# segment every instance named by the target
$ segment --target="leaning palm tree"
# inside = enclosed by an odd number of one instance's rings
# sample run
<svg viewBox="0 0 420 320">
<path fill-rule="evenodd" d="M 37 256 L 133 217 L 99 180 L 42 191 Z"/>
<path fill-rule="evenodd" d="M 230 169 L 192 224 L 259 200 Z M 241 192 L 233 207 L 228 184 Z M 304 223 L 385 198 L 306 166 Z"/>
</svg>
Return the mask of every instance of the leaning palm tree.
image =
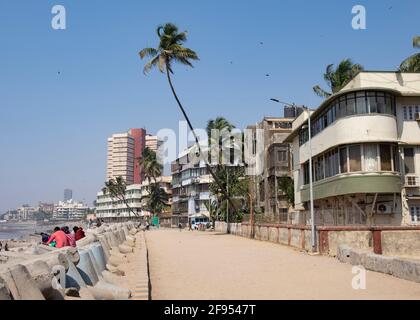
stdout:
<svg viewBox="0 0 420 320">
<path fill-rule="evenodd" d="M 400 66 L 399 71 L 404 72 L 420 72 L 420 53 L 416 53 L 403 61 Z M 413 47 L 416 48 L 420 48 L 420 36 L 417 36 L 413 38 Z"/>
<path fill-rule="evenodd" d="M 124 203 L 127 208 L 134 216 L 139 217 L 139 214 L 130 206 L 126 197 L 127 184 L 126 183 L 124 179 L 120 176 L 113 179 L 108 180 L 110 181 L 105 182 L 105 186 L 102 190 L 103 194 L 105 195 L 109 194 L 112 199 L 116 199 Z"/>
<path fill-rule="evenodd" d="M 204 161 L 208 170 L 212 176 L 219 185 L 225 195 L 227 195 L 227 193 L 209 165 L 208 160 L 203 156 L 198 137 L 177 94 L 173 85 L 171 75 L 174 75 L 173 66 L 174 63 L 179 63 L 193 68 L 192 60 L 199 60 L 197 53 L 190 49 L 183 46 L 183 45 L 187 40 L 187 31 L 180 32 L 177 26 L 171 23 L 166 24 L 158 27 L 156 31 L 159 38 L 159 44 L 157 48 L 144 48 L 139 53 L 141 60 L 147 57 L 151 58 L 144 67 L 143 71 L 146 75 L 153 67 L 157 67 L 161 72 L 166 74 L 169 85 L 173 95 L 195 139 L 198 152 L 197 153 Z M 236 208 L 232 202 L 235 212 Z"/>
<path fill-rule="evenodd" d="M 149 189 L 149 193 L 141 198 L 141 200 L 144 204 L 145 209 L 152 213 L 153 217 L 162 213 L 169 205 L 169 196 L 167 192 L 161 187 L 157 184 L 152 184 Z"/>
<path fill-rule="evenodd" d="M 321 97 L 326 98 L 339 91 L 353 79 L 360 71 L 364 70 L 363 66 L 359 64 L 354 64 L 351 59 L 342 60 L 335 70 L 334 68 L 334 64 L 327 65 L 326 72 L 324 75 L 324 79 L 327 83 L 330 88 L 331 92 L 329 92 L 323 89 L 318 85 L 312 88 L 316 94 Z"/>
<path fill-rule="evenodd" d="M 152 178 L 156 183 L 156 179 L 162 175 L 163 167 L 163 166 L 157 158 L 156 152 L 148 148 L 145 148 L 142 154 L 142 158 L 139 159 L 139 164 L 143 170 L 144 175 L 150 185 Z"/>
</svg>

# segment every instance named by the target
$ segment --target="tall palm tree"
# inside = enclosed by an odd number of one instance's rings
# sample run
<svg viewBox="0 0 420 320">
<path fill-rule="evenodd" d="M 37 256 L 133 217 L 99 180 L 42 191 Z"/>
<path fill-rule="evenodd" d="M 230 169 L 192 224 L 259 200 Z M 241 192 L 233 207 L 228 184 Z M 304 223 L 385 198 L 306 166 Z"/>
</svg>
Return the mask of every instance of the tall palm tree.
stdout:
<svg viewBox="0 0 420 320">
<path fill-rule="evenodd" d="M 329 92 L 323 89 L 318 85 L 312 88 L 316 94 L 321 97 L 326 98 L 339 91 L 353 79 L 360 71 L 364 70 L 363 66 L 359 64 L 354 64 L 351 59 L 345 59 L 340 62 L 336 69 L 334 69 L 334 64 L 327 65 L 326 71 L 324 75 L 324 79 L 327 83 L 330 88 L 331 92 Z"/>
<path fill-rule="evenodd" d="M 229 205 L 226 204 L 226 200 L 233 199 L 235 200 L 235 206 L 243 204 L 244 200 L 248 194 L 248 188 L 249 184 L 245 174 L 245 167 L 230 167 L 218 165 L 216 171 L 218 178 L 222 185 L 228 192 L 227 196 L 221 192 L 220 186 L 214 182 L 209 184 L 209 189 L 212 194 L 216 196 L 217 206 L 222 217 L 226 222 L 227 218 L 227 208 L 232 209 L 232 202 L 228 201 Z M 237 211 L 231 212 L 229 209 L 229 222 L 238 222 L 243 218 Z"/>
<path fill-rule="evenodd" d="M 403 61 L 400 66 L 399 71 L 404 72 L 420 72 L 420 53 L 416 53 Z M 416 48 L 420 48 L 420 36 L 417 36 L 413 38 L 413 47 Z"/>
<path fill-rule="evenodd" d="M 221 188 L 223 193 L 227 196 L 227 193 L 211 168 L 201 149 L 198 137 L 174 88 L 171 77 L 174 73 L 173 68 L 173 64 L 176 62 L 193 68 L 192 61 L 195 60 L 199 60 L 197 53 L 190 49 L 183 46 L 183 45 L 187 40 L 187 31 L 180 32 L 177 26 L 171 23 L 166 23 L 165 25 L 157 27 L 156 32 L 159 39 L 159 44 L 157 48 L 144 48 L 139 53 L 141 59 L 148 57 L 152 58 L 145 64 L 143 71 L 146 75 L 152 68 L 157 66 L 161 73 L 165 73 L 171 90 L 174 97 L 195 139 L 198 153 L 205 163 L 208 170 L 216 182 Z M 235 211 L 237 210 L 233 203 L 229 197 L 229 200 L 232 204 Z"/>
<path fill-rule="evenodd" d="M 141 202 L 145 201 L 145 208 L 155 216 L 161 214 L 169 205 L 168 200 L 169 202 L 169 196 L 167 192 L 157 184 L 152 184 L 149 188 L 149 193 L 146 195 L 141 197 Z"/>
<path fill-rule="evenodd" d="M 156 183 L 156 178 L 162 176 L 163 166 L 157 158 L 156 152 L 146 147 L 143 152 L 141 157 L 143 158 L 139 159 L 139 164 L 142 168 L 146 179 L 147 179 L 149 183 L 150 185 L 152 178 Z"/>
<path fill-rule="evenodd" d="M 223 145 L 227 142 L 223 140 L 223 135 L 226 131 L 230 132 L 236 127 L 225 118 L 223 117 L 217 117 L 216 119 L 212 119 L 208 121 L 206 129 L 208 137 L 209 155 L 210 158 L 213 155 L 218 155 L 218 164 L 221 165 L 222 163 L 222 159 Z M 220 135 L 218 141 L 214 141 L 212 135 L 212 130 L 218 130 Z"/>
</svg>

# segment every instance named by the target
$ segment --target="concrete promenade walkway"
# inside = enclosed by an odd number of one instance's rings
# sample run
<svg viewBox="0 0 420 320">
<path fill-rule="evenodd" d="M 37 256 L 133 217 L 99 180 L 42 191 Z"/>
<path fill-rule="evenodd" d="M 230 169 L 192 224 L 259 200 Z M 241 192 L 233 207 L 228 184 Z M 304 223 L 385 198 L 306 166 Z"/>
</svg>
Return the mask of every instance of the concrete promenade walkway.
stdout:
<svg viewBox="0 0 420 320">
<path fill-rule="evenodd" d="M 173 299 L 186 300 L 217 299 L 226 300 L 267 299 L 271 300 L 294 299 L 355 299 L 359 300 L 372 299 L 420 299 L 420 284 L 399 279 L 386 275 L 367 271 L 367 290 L 353 290 L 352 285 L 352 266 L 343 264 L 332 258 L 319 256 L 311 256 L 280 245 L 233 236 L 208 233 L 171 230 L 153 230 L 146 233 L 152 286 L 152 300 L 169 300 Z"/>
</svg>

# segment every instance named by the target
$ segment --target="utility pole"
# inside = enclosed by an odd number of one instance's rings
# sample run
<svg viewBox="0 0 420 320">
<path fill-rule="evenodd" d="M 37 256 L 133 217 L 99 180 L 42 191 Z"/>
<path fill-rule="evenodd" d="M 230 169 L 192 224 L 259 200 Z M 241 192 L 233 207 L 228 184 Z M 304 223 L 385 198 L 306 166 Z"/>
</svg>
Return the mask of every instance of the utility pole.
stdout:
<svg viewBox="0 0 420 320">
<path fill-rule="evenodd" d="M 314 207 L 313 183 L 313 179 L 312 156 L 312 138 L 311 117 L 311 113 L 309 108 L 308 107 L 304 107 L 306 110 L 308 114 L 308 123 L 309 145 L 309 164 L 310 186 L 310 201 L 311 223 L 311 236 L 312 252 L 314 253 L 317 251 L 316 234 L 315 218 Z"/>
<path fill-rule="evenodd" d="M 230 234 L 229 219 L 229 202 L 227 198 L 227 218 L 226 216 L 227 222 L 227 234 Z M 226 186 L 227 195 L 229 195 L 229 171 L 228 167 L 226 167 L 227 171 L 226 170 L 227 178 L 227 188 Z"/>
<path fill-rule="evenodd" d="M 253 182 L 250 178 L 249 180 L 249 201 L 250 219 L 250 237 L 253 238 L 254 238 L 254 224 L 255 226 L 254 217 L 253 192 Z"/>
</svg>

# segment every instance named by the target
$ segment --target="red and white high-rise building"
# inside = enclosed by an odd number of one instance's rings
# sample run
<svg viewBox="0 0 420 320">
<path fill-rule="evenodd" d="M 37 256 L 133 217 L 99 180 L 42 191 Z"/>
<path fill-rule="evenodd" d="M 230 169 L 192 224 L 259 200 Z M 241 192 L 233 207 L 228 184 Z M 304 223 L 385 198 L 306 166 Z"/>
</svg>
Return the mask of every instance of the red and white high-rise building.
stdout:
<svg viewBox="0 0 420 320">
<path fill-rule="evenodd" d="M 143 174 L 139 162 L 146 144 L 146 129 L 130 129 L 127 133 L 113 134 L 108 140 L 107 172 L 107 180 L 114 179 L 120 176 L 125 180 L 128 185 L 135 184 L 141 184 L 143 180 Z"/>
</svg>

